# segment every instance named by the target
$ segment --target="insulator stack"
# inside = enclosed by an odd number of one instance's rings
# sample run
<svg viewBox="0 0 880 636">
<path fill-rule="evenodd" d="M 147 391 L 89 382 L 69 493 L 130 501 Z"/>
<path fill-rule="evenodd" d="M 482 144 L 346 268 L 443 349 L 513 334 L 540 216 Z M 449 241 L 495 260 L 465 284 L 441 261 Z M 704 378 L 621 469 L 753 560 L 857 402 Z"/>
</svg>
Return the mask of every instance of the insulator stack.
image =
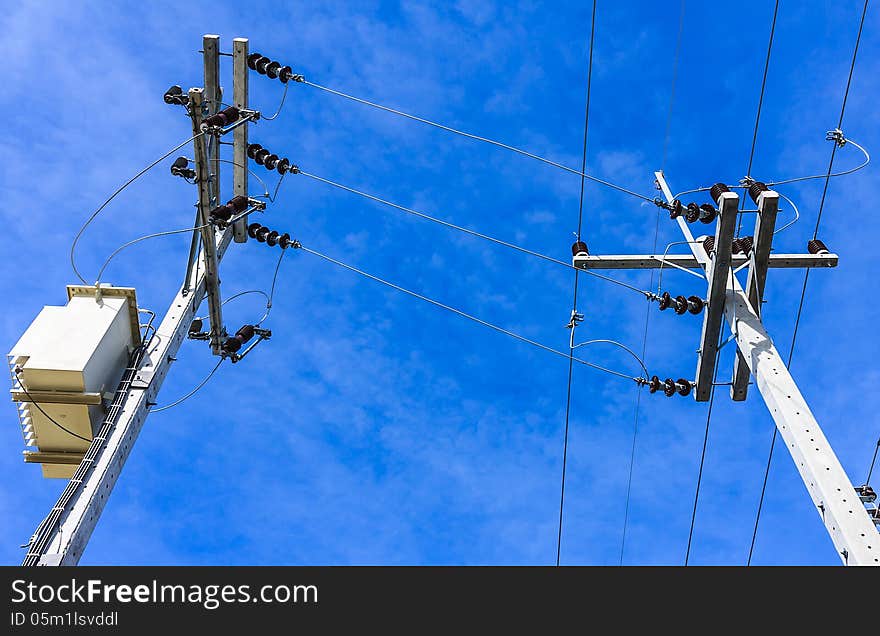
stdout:
<svg viewBox="0 0 880 636">
<path fill-rule="evenodd" d="M 728 192 L 730 192 L 729 188 L 723 183 L 717 183 L 710 187 L 710 195 L 716 204 L 720 204 L 721 194 Z"/>
<path fill-rule="evenodd" d="M 754 240 L 752 236 L 747 236 L 734 239 L 732 243 L 732 253 L 735 254 L 741 253 L 745 255 L 749 254 L 754 244 Z"/>
<path fill-rule="evenodd" d="M 718 214 L 717 209 L 710 204 L 699 204 L 692 202 L 684 206 L 680 200 L 676 199 L 668 206 L 670 219 L 674 219 L 683 216 L 688 223 L 692 223 L 699 221 L 706 223 L 710 223 L 715 220 Z"/>
<path fill-rule="evenodd" d="M 829 250 L 822 240 L 817 239 L 813 239 L 808 242 L 807 247 L 809 254 L 828 254 Z"/>
<path fill-rule="evenodd" d="M 230 200 L 225 204 L 212 209 L 209 213 L 210 220 L 215 222 L 220 229 L 224 229 L 232 217 L 243 212 L 248 208 L 249 198 L 243 195 L 239 195 Z"/>
<path fill-rule="evenodd" d="M 221 127 L 234 123 L 240 118 L 241 114 L 238 108 L 234 106 L 230 106 L 225 109 L 215 114 L 204 119 L 202 126 L 203 129 Z"/>
<path fill-rule="evenodd" d="M 247 57 L 247 64 L 250 69 L 255 71 L 272 79 L 278 79 L 285 84 L 292 79 L 295 81 L 303 81 L 303 76 L 294 74 L 290 66 L 282 66 L 282 64 L 258 53 L 253 53 Z"/>
<path fill-rule="evenodd" d="M 668 291 L 664 291 L 658 298 L 659 308 L 662 311 L 672 308 L 677 315 L 682 315 L 687 312 L 696 315 L 702 312 L 706 304 L 704 300 L 697 296 L 691 296 L 686 298 L 680 295 L 673 297 Z"/>
<path fill-rule="evenodd" d="M 587 244 L 584 242 L 579 240 L 574 243 L 571 248 L 572 254 L 574 256 L 581 254 L 589 255 L 589 253 Z"/>
<path fill-rule="evenodd" d="M 706 236 L 703 241 L 703 245 L 705 252 L 706 250 L 707 255 L 711 255 L 714 249 L 715 245 L 715 236 Z"/>
<path fill-rule="evenodd" d="M 229 337 L 223 343 L 222 348 L 225 353 L 233 354 L 240 350 L 242 346 L 254 336 L 255 330 L 254 325 L 248 325 L 243 326 L 236 332 L 235 336 Z"/>
<path fill-rule="evenodd" d="M 247 151 L 247 156 L 255 161 L 258 165 L 262 165 L 268 170 L 276 170 L 279 174 L 283 175 L 289 171 L 295 174 L 299 172 L 298 167 L 294 165 L 286 158 L 281 158 L 259 144 L 248 144 Z"/>
<path fill-rule="evenodd" d="M 718 217 L 718 212 L 716 208 L 710 204 L 702 204 L 700 207 L 699 221 L 705 224 L 708 224 L 714 221 Z"/>
<path fill-rule="evenodd" d="M 689 395 L 694 385 L 691 382 L 682 378 L 675 380 L 668 378 L 662 381 L 655 374 L 647 383 L 651 394 L 661 391 L 668 397 L 671 397 L 677 393 L 682 396 Z"/>
<path fill-rule="evenodd" d="M 764 183 L 759 181 L 754 181 L 749 185 L 748 190 L 750 197 L 756 205 L 762 193 L 769 190 L 768 186 Z"/>
<path fill-rule="evenodd" d="M 284 249 L 286 249 L 294 244 L 294 242 L 288 233 L 281 234 L 259 223 L 251 223 L 247 229 L 248 235 L 261 243 L 267 243 L 271 248 L 277 245 Z"/>
</svg>

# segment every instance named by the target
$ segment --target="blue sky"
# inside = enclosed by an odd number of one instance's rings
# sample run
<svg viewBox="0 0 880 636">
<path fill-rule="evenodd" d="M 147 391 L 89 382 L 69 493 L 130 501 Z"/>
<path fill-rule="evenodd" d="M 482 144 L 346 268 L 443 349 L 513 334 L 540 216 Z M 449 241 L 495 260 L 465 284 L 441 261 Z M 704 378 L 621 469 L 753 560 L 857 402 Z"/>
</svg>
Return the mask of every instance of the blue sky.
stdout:
<svg viewBox="0 0 880 636">
<path fill-rule="evenodd" d="M 82 560 L 83 564 L 549 564 L 555 561 L 567 362 L 299 252 L 285 256 L 269 321 L 274 337 L 239 365 L 224 365 L 196 398 L 148 420 Z M 44 304 L 64 304 L 64 286 L 75 281 L 66 254 L 78 226 L 115 187 L 190 134 L 187 119 L 161 99 L 169 84 L 200 85 L 202 33 L 219 33 L 226 51 L 237 35 L 310 80 L 511 143 L 575 167 L 580 164 L 590 3 L 452 3 L 331 2 L 247 3 L 19 3 L 0 17 L 6 42 L 0 98 L 5 114 L 0 180 L 5 194 L 0 345 L 8 351 Z M 553 168 L 301 86 L 292 85 L 279 119 L 253 126 L 250 137 L 316 174 L 566 260 L 577 221 L 579 179 Z M 289 176 L 264 221 L 318 250 L 556 348 L 567 347 L 572 272 L 422 221 L 299 176 Z M 872 299 L 880 223 L 869 209 L 878 174 L 872 167 L 830 185 L 820 236 L 841 258 L 839 268 L 812 275 L 792 372 L 852 480 L 862 481 L 877 437 L 878 382 Z M 746 170 L 773 2 L 688 2 L 666 172 L 675 190 L 738 180 Z M 653 197 L 653 171 L 660 168 L 680 2 L 599 1 L 587 171 Z M 823 172 L 830 149 L 823 136 L 837 121 L 862 1 L 794 2 L 782 0 L 752 176 L 768 180 Z M 618 563 L 634 417 L 635 385 L 587 368 L 575 367 L 562 563 Z M 639 423 L 625 564 L 681 564 L 684 559 L 707 406 L 645 394 Z M 758 395 L 734 405 L 724 391 L 716 397 L 690 563 L 745 564 L 773 422 Z M 184 227 L 191 221 L 194 190 L 168 174 L 167 161 L 116 199 L 83 238 L 77 262 L 92 275 L 115 246 L 147 232 Z M 833 564 L 840 563 L 788 455 L 780 448 L 773 465 L 754 561 L 760 564 Z M 19 563 L 23 544 L 63 487 L 23 463 L 14 406 L 8 401 L 0 430 L 0 562 Z M 650 252 L 656 208 L 588 182 L 583 234 L 593 253 Z M 136 288 L 141 305 L 162 312 L 178 287 L 189 239 L 180 235 L 143 243 L 118 257 L 104 279 Z M 614 338 L 640 350 L 646 306 L 639 294 L 581 276 L 582 338 Z M 869 10 L 843 131 L 870 150 L 880 149 L 880 126 L 871 98 L 880 92 L 880 31 L 876 8 Z M 651 311 L 647 365 L 660 376 L 692 377 L 701 320 Z M 268 286 L 278 251 L 251 242 L 233 246 L 223 264 L 223 294 Z M 803 274 L 776 270 L 768 280 L 764 319 L 786 356 Z M 776 237 L 777 251 L 802 251 L 815 223 L 822 182 L 812 180 L 783 189 L 800 205 L 801 221 Z M 214 364 L 204 343 L 187 342 L 159 397 L 164 404 L 189 391 Z M 268 113 L 276 109 L 282 85 L 253 74 L 252 103 Z M 260 299 L 253 293 L 225 306 L 232 328 L 262 315 Z M 582 356 L 636 374 L 626 354 L 594 347 Z M 671 273 L 663 285 L 676 293 L 703 294 L 697 278 Z M 681 239 L 675 224 L 661 217 L 659 245 Z M 858 154 L 847 148 L 838 154 L 840 167 L 852 166 Z M 620 274 L 646 288 L 648 273 Z M 724 351 L 722 378 L 732 366 L 731 350 Z M 231 89 L 229 59 L 223 59 L 224 84 Z"/>
</svg>

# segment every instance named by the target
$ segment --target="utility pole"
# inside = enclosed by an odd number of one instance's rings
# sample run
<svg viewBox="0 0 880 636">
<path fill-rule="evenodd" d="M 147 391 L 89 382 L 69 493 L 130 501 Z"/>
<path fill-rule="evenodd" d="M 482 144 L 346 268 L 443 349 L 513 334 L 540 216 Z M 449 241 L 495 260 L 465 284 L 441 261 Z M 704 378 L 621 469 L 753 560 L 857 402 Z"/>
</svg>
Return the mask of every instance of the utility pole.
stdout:
<svg viewBox="0 0 880 636">
<path fill-rule="evenodd" d="M 101 428 L 107 433 L 91 442 L 97 453 L 78 467 L 83 476 L 71 480 L 48 515 L 38 527 L 31 539 L 23 565 L 77 565 L 146 419 L 203 299 L 207 296 L 211 322 L 210 339 L 213 353 L 222 355 L 222 339 L 226 333 L 222 320 L 219 286 L 219 265 L 235 233 L 231 225 L 219 233 L 209 221 L 210 208 L 221 201 L 220 152 L 219 136 L 213 138 L 210 152 L 201 128 L 203 115 L 218 112 L 220 103 L 219 70 L 219 36 L 207 35 L 203 39 L 205 88 L 192 88 L 188 93 L 193 132 L 198 199 L 193 245 L 185 279 L 137 365 L 125 371 Z M 235 170 L 235 194 L 247 195 L 246 121 L 235 128 L 236 162 L 246 167 L 243 171 Z M 244 69 L 244 92 L 239 81 L 234 90 L 245 108 L 247 103 L 246 74 L 247 40 L 236 40 L 236 51 L 243 41 L 243 65 L 236 64 L 235 78 L 241 79 L 241 65 Z M 197 259 L 202 265 L 194 271 L 192 265 Z M 196 248 L 200 236 L 203 249 Z"/>
<path fill-rule="evenodd" d="M 249 41 L 245 38 L 234 38 L 233 43 L 233 103 L 240 110 L 248 108 L 248 71 L 247 60 L 249 53 Z M 248 159 L 247 155 L 248 137 L 248 125 L 238 127 L 234 130 L 233 147 L 234 175 L 233 190 L 235 196 L 248 196 Z M 248 237 L 247 233 L 248 217 L 246 216 L 234 224 L 233 230 L 235 243 L 245 243 Z"/>
<path fill-rule="evenodd" d="M 739 196 L 725 190 L 717 193 L 718 214 L 714 236 L 694 238 L 685 216 L 679 213 L 675 218 L 691 252 L 691 256 L 625 255 L 597 256 L 580 253 L 573 258 L 573 266 L 585 269 L 641 269 L 668 266 L 689 269 L 697 266 L 704 271 L 707 282 L 707 301 L 698 356 L 694 396 L 697 401 L 707 401 L 711 393 L 721 325 L 725 319 L 738 350 L 731 391 L 732 400 L 743 401 L 750 374 L 755 378 L 755 383 L 788 450 L 842 562 L 847 565 L 880 565 L 880 536 L 876 526 L 880 521 L 850 481 L 761 321 L 761 303 L 768 269 L 775 267 L 835 267 L 839 257 L 828 253 L 771 255 L 771 247 L 778 205 L 778 193 L 758 187 L 758 209 L 753 243 L 747 255 L 733 255 L 733 227 L 738 211 Z M 676 203 L 661 171 L 655 173 L 657 183 L 670 207 Z M 743 290 L 731 266 L 748 267 L 747 289 Z M 705 247 L 707 238 L 712 239 L 710 252 Z"/>
</svg>

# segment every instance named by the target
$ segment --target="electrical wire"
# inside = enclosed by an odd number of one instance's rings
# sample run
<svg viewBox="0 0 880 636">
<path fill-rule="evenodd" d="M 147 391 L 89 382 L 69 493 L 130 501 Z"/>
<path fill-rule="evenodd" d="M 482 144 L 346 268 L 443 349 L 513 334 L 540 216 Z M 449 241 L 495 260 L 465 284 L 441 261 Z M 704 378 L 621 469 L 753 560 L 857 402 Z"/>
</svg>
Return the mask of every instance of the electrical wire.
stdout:
<svg viewBox="0 0 880 636">
<path fill-rule="evenodd" d="M 289 83 L 285 83 L 280 103 L 275 113 L 271 117 L 267 117 L 263 116 L 262 119 L 267 121 L 271 121 L 277 118 L 283 108 L 289 87 Z"/>
<path fill-rule="evenodd" d="M 262 317 L 256 324 L 256 326 L 260 326 L 268 317 L 273 305 L 273 301 L 276 282 L 281 263 L 287 250 L 283 249 L 280 254 L 275 268 L 270 289 L 270 293 L 267 297 L 267 301 L 265 313 Z"/>
<path fill-rule="evenodd" d="M 854 168 L 836 173 L 815 175 L 794 178 L 778 181 L 768 182 L 767 185 L 772 186 L 787 184 L 801 181 L 824 178 L 833 178 L 848 175 L 856 172 L 868 166 L 870 162 L 870 155 L 866 149 L 859 144 L 850 139 L 846 139 L 846 144 L 851 144 L 859 149 L 865 156 L 865 160 L 861 164 Z"/>
<path fill-rule="evenodd" d="M 84 285 L 88 284 L 77 268 L 75 261 L 75 250 L 79 240 L 85 230 L 104 208 L 120 193 L 140 177 L 177 150 L 201 136 L 207 133 L 204 131 L 195 135 L 180 143 L 143 169 L 116 190 L 92 214 L 81 227 L 75 236 L 71 245 L 69 256 L 71 265 L 75 274 Z"/>
<path fill-rule="evenodd" d="M 719 339 L 719 345 L 716 352 L 715 365 L 708 409 L 700 462 L 689 533 L 684 566 L 688 566 L 691 548 L 702 479 L 709 434 L 711 418 L 713 410 L 715 389 L 717 385 L 717 379 L 721 348 Z"/>
<path fill-rule="evenodd" d="M 18 381 L 19 387 L 33 405 L 54 425 L 66 433 L 72 436 L 88 443 L 91 443 L 91 440 L 80 435 L 68 429 L 51 417 L 34 399 L 25 387 L 21 378 L 21 370 L 17 367 L 13 369 Z"/>
<path fill-rule="evenodd" d="M 135 244 L 148 239 L 170 235 L 197 231 L 209 226 L 211 224 L 200 225 L 202 226 L 189 227 L 175 230 L 159 232 L 146 235 L 139 237 L 125 243 L 112 252 L 105 261 L 101 267 L 96 278 L 96 286 L 100 281 L 102 276 L 106 268 L 114 257 L 118 255 L 123 250 Z"/>
<path fill-rule="evenodd" d="M 775 2 L 764 69 L 763 74 L 755 123 L 753 137 L 746 176 L 750 178 L 752 166 L 758 133 L 759 125 L 771 55 L 773 45 L 779 5 L 779 0 Z M 740 214 L 736 235 L 739 236 L 742 225 L 743 218 Z"/>
<path fill-rule="evenodd" d="M 637 391 L 634 415 L 633 433 L 627 483 L 625 509 L 618 566 L 622 566 L 624 557 L 631 497 L 631 490 L 637 441 L 640 406 L 643 387 L 639 387 Z M 670 88 L 670 96 L 661 162 L 661 171 L 665 168 L 668 144 L 670 137 L 676 87 L 682 39 L 685 11 L 685 0 L 681 0 L 678 32 L 674 57 L 672 82 Z M 650 303 L 646 308 L 641 356 L 643 360 L 646 358 L 651 307 Z M 656 212 L 655 229 L 652 250 L 652 254 L 656 252 L 659 233 L 660 212 L 659 208 Z M 654 272 L 652 268 L 650 275 L 649 289 L 653 287 Z"/>
<path fill-rule="evenodd" d="M 579 176 L 583 178 L 648 202 L 655 203 L 655 199 L 646 196 L 621 186 L 569 167 L 557 162 L 519 148 L 488 138 L 476 135 L 392 108 L 385 106 L 336 90 L 303 79 L 301 83 L 355 102 L 397 115 L 441 129 L 454 134 L 502 148 Z"/>
<path fill-rule="evenodd" d="M 576 362 L 597 370 L 638 383 L 643 383 L 641 378 L 607 368 L 569 355 L 569 354 L 540 343 L 466 313 L 460 310 L 390 282 L 304 246 L 296 241 L 294 247 L 369 279 L 455 314 L 481 325 L 548 352 L 567 359 L 571 358 Z"/>
<path fill-rule="evenodd" d="M 614 278 L 596 273 L 589 270 L 583 270 L 576 268 L 570 263 L 470 229 L 443 220 L 413 209 L 392 202 L 331 180 L 300 170 L 296 173 L 337 188 L 354 194 L 443 226 L 520 252 L 529 255 L 578 271 L 582 271 L 589 275 L 626 288 L 639 293 L 647 297 L 651 297 L 651 293 Z"/>
<path fill-rule="evenodd" d="M 575 268 L 572 308 L 572 317 L 570 325 L 569 360 L 567 379 L 563 453 L 557 542 L 556 567 L 560 566 L 566 472 L 567 464 L 567 455 L 570 423 L 571 389 L 573 376 L 574 346 L 574 335 L 577 323 L 575 318 L 577 314 L 576 308 L 579 285 L 579 270 Z M 591 95 L 592 73 L 597 1 L 593 0 L 592 6 L 588 61 L 586 96 L 581 174 L 586 173 L 586 163 Z M 583 216 L 583 208 L 585 185 L 585 177 L 581 176 L 578 214 L 577 241 L 581 241 Z"/>
<path fill-rule="evenodd" d="M 765 493 L 774 452 L 778 429 L 774 426 L 762 487 L 755 520 L 754 528 L 747 560 L 747 566 L 750 566 L 753 557 L 755 544 L 764 502 Z M 868 6 L 868 0 L 865 0 L 860 20 L 841 108 L 837 129 L 841 129 L 844 117 L 858 52 Z M 806 268 L 805 274 L 794 327 L 787 365 L 790 368 L 795 349 L 797 335 L 809 278 L 810 269 Z M 813 239 L 817 236 L 838 144 L 834 143 L 832 150 L 820 203 Z"/>
<path fill-rule="evenodd" d="M 207 376 L 191 391 L 173 402 L 159 408 L 150 408 L 150 413 L 153 414 L 170 409 L 180 404 L 190 398 L 202 388 L 208 382 L 226 358 L 224 355 L 217 363 Z"/>
<path fill-rule="evenodd" d="M 872 459 L 867 475 L 865 482 L 866 486 L 870 481 L 878 454 L 878 450 L 880 450 L 880 440 L 879 438 L 875 447 Z"/>
<path fill-rule="evenodd" d="M 217 159 L 218 162 L 231 164 L 238 167 L 242 167 L 246 169 L 250 175 L 254 177 L 263 187 L 265 194 L 263 195 L 256 195 L 264 198 L 268 198 L 271 202 L 272 200 L 269 196 L 269 188 L 263 179 L 255 172 L 247 166 L 233 160 L 223 159 Z M 194 160 L 187 157 L 187 161 L 194 163 Z"/>
</svg>

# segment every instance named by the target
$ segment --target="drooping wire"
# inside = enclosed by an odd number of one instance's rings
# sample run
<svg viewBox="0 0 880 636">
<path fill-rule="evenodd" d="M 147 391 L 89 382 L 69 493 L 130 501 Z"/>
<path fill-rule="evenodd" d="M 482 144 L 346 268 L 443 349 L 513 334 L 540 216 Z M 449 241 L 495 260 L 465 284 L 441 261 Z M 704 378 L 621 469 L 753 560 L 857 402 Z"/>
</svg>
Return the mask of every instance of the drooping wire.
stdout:
<svg viewBox="0 0 880 636">
<path fill-rule="evenodd" d="M 80 435 L 70 430 L 58 422 L 48 414 L 32 396 L 25 387 L 21 377 L 21 370 L 17 367 L 13 369 L 20 388 L 25 395 L 29 400 L 39 411 L 44 416 L 55 426 L 66 433 L 72 436 L 88 443 L 91 443 L 91 440 Z"/>
<path fill-rule="evenodd" d="M 208 226 L 210 224 L 200 225 L 201 226 L 189 227 L 175 230 L 158 232 L 139 237 L 127 242 L 120 246 L 109 255 L 101 267 L 96 278 L 96 285 L 100 280 L 106 268 L 115 256 L 125 249 L 137 243 L 153 238 L 183 233 L 187 233 L 200 230 Z"/>
<path fill-rule="evenodd" d="M 282 260 L 287 250 L 282 250 L 277 261 L 273 276 L 269 294 L 267 298 L 266 310 L 264 314 L 256 324 L 258 326 L 262 324 L 268 317 L 271 311 L 273 304 L 274 293 L 278 274 Z"/>
<path fill-rule="evenodd" d="M 759 125 L 771 55 L 773 44 L 779 5 L 779 0 L 776 0 L 772 19 L 768 45 L 760 92 L 750 153 L 746 176 L 750 177 L 758 133 Z M 743 218 L 740 214 L 736 235 L 739 236 L 742 225 Z"/>
<path fill-rule="evenodd" d="M 637 391 L 634 416 L 633 433 L 626 491 L 625 510 L 618 565 L 622 567 L 624 556 L 631 498 L 631 490 L 637 441 L 641 398 L 643 387 L 639 387 Z M 671 133 L 671 127 L 682 39 L 685 11 L 685 0 L 681 0 L 678 32 L 673 64 L 673 72 L 671 84 L 666 126 L 661 161 L 661 171 L 665 168 L 669 140 Z M 650 304 L 646 307 L 641 355 L 642 359 L 646 359 L 650 318 L 652 308 Z M 660 210 L 656 210 L 655 229 L 652 250 L 652 254 L 656 253 L 659 234 Z M 649 288 L 653 288 L 654 269 L 650 273 L 650 279 Z"/>
<path fill-rule="evenodd" d="M 277 118 L 283 108 L 286 98 L 288 90 L 290 83 L 285 83 L 281 99 L 278 107 L 276 111 L 272 116 L 268 117 L 263 116 L 260 118 L 267 121 L 271 121 Z"/>
<path fill-rule="evenodd" d="M 651 293 L 614 278 L 588 270 L 581 270 L 576 268 L 570 263 L 473 230 L 443 220 L 405 206 L 400 205 L 370 194 L 314 174 L 309 173 L 300 169 L 297 173 L 339 189 L 343 190 L 446 227 L 520 252 L 532 256 L 572 269 L 576 269 L 596 278 L 630 289 L 650 298 Z"/>
<path fill-rule="evenodd" d="M 454 134 L 502 148 L 568 172 L 618 191 L 646 201 L 654 203 L 654 199 L 613 183 L 585 173 L 585 170 L 578 171 L 565 165 L 519 148 L 488 138 L 469 133 L 420 117 L 395 109 L 388 107 L 305 80 L 301 83 L 355 102 L 394 114 L 438 128 Z"/>
<path fill-rule="evenodd" d="M 445 310 L 515 339 L 566 359 L 572 358 L 568 353 L 553 348 L 506 329 L 423 295 L 400 286 L 378 277 L 326 255 L 306 247 L 297 242 L 294 247 L 357 274 Z M 617 371 L 574 357 L 573 361 L 589 367 L 625 379 L 639 383 L 643 383 L 641 378 Z"/>
<path fill-rule="evenodd" d="M 772 438 L 764 475 L 747 562 L 747 567 L 751 564 L 764 501 L 765 493 L 774 452 L 778 429 L 774 426 L 772 434 Z M 844 94 L 837 127 L 839 130 L 842 126 L 855 66 L 865 19 L 868 7 L 868 0 L 865 0 L 860 20 Z M 787 365 L 790 368 L 795 349 L 797 335 L 809 278 L 810 269 L 806 268 L 789 353 Z M 833 142 L 831 154 L 819 207 L 813 239 L 817 236 L 838 144 Z"/>
<path fill-rule="evenodd" d="M 180 404 L 188 399 L 198 392 L 202 387 L 206 385 L 220 366 L 226 359 L 226 356 L 220 358 L 216 365 L 202 381 L 193 389 L 191 391 L 180 398 L 167 405 L 157 408 L 150 408 L 150 413 L 153 414 L 170 409 Z"/>
<path fill-rule="evenodd" d="M 201 132 L 189 138 L 183 142 L 177 145 L 140 171 L 116 190 L 98 207 L 84 223 L 76 234 L 71 245 L 69 256 L 71 265 L 75 274 L 84 285 L 88 284 L 77 268 L 75 261 L 75 250 L 79 240 L 85 230 L 104 208 L 119 194 L 140 177 L 180 148 L 207 133 Z"/>
<path fill-rule="evenodd" d="M 579 284 L 579 270 L 575 268 L 572 309 L 571 333 L 569 351 L 569 360 L 567 380 L 562 467 L 557 542 L 556 567 L 560 566 L 563 522 L 568 443 L 570 423 L 571 389 L 573 376 L 574 346 L 573 342 L 576 325 L 574 318 L 576 313 Z M 589 44 L 587 80 L 581 173 L 577 233 L 577 241 L 581 241 L 582 231 L 584 194 L 587 150 L 591 93 L 591 87 L 597 0 L 592 2 L 591 25 Z"/>
<path fill-rule="evenodd" d="M 779 181 L 768 182 L 767 185 L 771 187 L 773 186 L 787 184 L 802 181 L 816 179 L 837 177 L 852 174 L 868 166 L 870 162 L 870 155 L 866 149 L 859 144 L 847 138 L 846 143 L 854 146 L 860 150 L 865 156 L 864 162 L 854 168 L 830 174 L 813 175 L 788 179 Z"/>
</svg>

